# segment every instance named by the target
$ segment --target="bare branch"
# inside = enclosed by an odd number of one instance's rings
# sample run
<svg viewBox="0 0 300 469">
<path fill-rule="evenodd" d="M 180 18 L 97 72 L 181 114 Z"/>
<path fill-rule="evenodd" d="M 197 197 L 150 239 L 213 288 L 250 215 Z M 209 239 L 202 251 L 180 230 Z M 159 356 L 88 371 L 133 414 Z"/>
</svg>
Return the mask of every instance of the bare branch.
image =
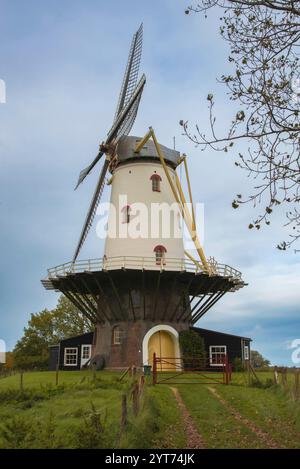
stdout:
<svg viewBox="0 0 300 469">
<path fill-rule="evenodd" d="M 293 207 L 287 211 L 288 222 L 284 224 L 292 229 L 288 239 L 277 246 L 284 250 L 300 238 L 300 218 L 299 214 L 300 190 L 300 78 L 299 71 L 300 21 L 300 1 L 274 0 L 201 0 L 195 6 L 191 5 L 186 12 L 203 12 L 207 14 L 208 10 L 215 7 L 222 10 L 220 34 L 230 47 L 229 61 L 234 69 L 231 75 L 222 75 L 219 80 L 228 88 L 230 100 L 241 107 L 232 120 L 225 135 L 218 135 L 214 110 L 214 99 L 212 94 L 208 94 L 210 135 L 206 135 L 196 124 L 196 130 L 191 131 L 188 121 L 181 121 L 184 135 L 203 150 L 209 146 L 217 151 L 227 152 L 244 140 L 249 144 L 247 154 L 238 153 L 235 165 L 243 170 L 256 181 L 253 193 L 246 197 L 238 194 L 231 205 L 236 209 L 242 204 L 251 202 L 256 207 L 263 204 L 264 209 L 249 225 L 250 229 L 255 227 L 260 230 L 262 221 L 269 226 L 271 214 L 277 206 L 283 204 Z"/>
</svg>

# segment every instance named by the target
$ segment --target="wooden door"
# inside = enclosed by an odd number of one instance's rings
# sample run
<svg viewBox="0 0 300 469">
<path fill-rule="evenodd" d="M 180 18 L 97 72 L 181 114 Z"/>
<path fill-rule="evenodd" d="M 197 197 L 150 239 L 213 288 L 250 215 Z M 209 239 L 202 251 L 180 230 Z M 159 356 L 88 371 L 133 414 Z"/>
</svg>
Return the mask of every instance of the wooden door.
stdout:
<svg viewBox="0 0 300 469">
<path fill-rule="evenodd" d="M 175 368 L 174 362 L 173 358 L 175 357 L 175 348 L 173 339 L 170 333 L 166 331 L 162 330 L 155 333 L 150 337 L 148 344 L 148 348 L 149 364 L 153 366 L 153 353 L 155 353 L 157 358 L 158 356 L 164 360 L 160 363 L 158 363 L 158 370 L 163 371 L 174 370 Z"/>
</svg>

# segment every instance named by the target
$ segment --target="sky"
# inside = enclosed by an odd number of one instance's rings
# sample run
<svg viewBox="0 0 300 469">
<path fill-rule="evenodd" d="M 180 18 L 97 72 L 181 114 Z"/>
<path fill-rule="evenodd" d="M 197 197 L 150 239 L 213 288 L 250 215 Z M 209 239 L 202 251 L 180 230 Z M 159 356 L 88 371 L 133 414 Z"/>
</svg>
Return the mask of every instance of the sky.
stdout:
<svg viewBox="0 0 300 469">
<path fill-rule="evenodd" d="M 54 0 L 45 3 L 35 0 L 0 0 L 0 79 L 6 82 L 6 104 L 0 104 L 0 209 L 1 219 L 0 242 L 0 337 L 11 350 L 19 338 L 31 314 L 56 305 L 58 294 L 43 289 L 40 279 L 45 277 L 48 268 L 71 260 L 97 176 L 96 170 L 77 191 L 73 190 L 80 170 L 92 160 L 112 123 L 132 35 L 143 21 L 144 37 L 141 70 L 146 73 L 147 81 L 136 122 L 132 131 L 133 135 L 144 135 L 151 124 L 159 141 L 172 148 L 175 136 L 176 149 L 187 154 L 194 199 L 205 206 L 205 231 L 204 248 L 207 255 L 241 270 L 248 286 L 235 293 L 228 293 L 199 322 L 197 326 L 252 337 L 252 348 L 257 349 L 274 364 L 293 366 L 291 342 L 300 337 L 300 257 L 292 249 L 287 252 L 277 251 L 276 244 L 288 236 L 287 229 L 283 227 L 284 211 L 280 208 L 273 216 L 271 225 L 255 232 L 246 228 L 257 212 L 250 205 L 234 210 L 230 206 L 235 194 L 251 192 L 253 184 L 234 164 L 237 149 L 224 155 L 208 149 L 202 152 L 183 136 L 179 121 L 183 118 L 205 130 L 208 122 L 207 93 L 215 95 L 218 132 L 225 132 L 235 112 L 223 86 L 217 82 L 217 77 L 229 70 L 227 46 L 218 35 L 219 15 L 217 11 L 205 18 L 200 15 L 185 15 L 184 11 L 189 2 L 169 0 L 133 0 L 108 2 L 103 0 Z M 81 255 L 82 259 L 102 257 L 103 244 L 92 229 Z M 108 201 L 109 193 L 107 188 L 104 196 Z"/>
</svg>

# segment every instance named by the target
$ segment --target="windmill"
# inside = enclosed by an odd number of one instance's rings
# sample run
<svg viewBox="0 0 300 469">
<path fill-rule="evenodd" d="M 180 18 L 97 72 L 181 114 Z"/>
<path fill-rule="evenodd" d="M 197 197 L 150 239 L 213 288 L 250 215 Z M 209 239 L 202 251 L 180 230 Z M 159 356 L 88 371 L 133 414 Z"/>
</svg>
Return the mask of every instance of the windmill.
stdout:
<svg viewBox="0 0 300 469">
<path fill-rule="evenodd" d="M 138 366 L 150 363 L 153 353 L 180 357 L 179 336 L 181 331 L 187 330 L 201 318 L 225 293 L 237 291 L 245 285 L 240 272 L 231 267 L 206 258 L 196 231 L 196 223 L 186 155 L 158 143 L 155 133 L 151 127 L 143 138 L 129 135 L 136 116 L 146 79 L 144 75 L 137 81 L 141 57 L 143 29 L 141 25 L 133 38 L 113 124 L 105 142 L 101 143 L 98 154 L 91 164 L 81 172 L 76 187 L 80 185 L 97 164 L 101 157 L 105 158 L 72 262 L 49 269 L 47 277 L 41 281 L 46 289 L 60 291 L 87 317 L 95 324 L 94 342 L 92 355 L 94 363 L 111 368 L 122 368 L 134 364 Z M 124 238 L 118 233 L 114 237 L 106 236 L 104 254 L 101 258 L 78 260 L 78 256 L 93 222 L 103 190 L 108 170 L 111 174 L 111 206 L 117 207 L 121 196 L 126 196 L 127 203 L 117 211 L 118 226 L 129 228 L 134 224 L 133 208 L 138 202 L 151 213 L 153 204 L 171 206 L 174 202 L 178 210 L 174 219 L 179 226 L 183 221 L 187 227 L 195 246 L 196 257 L 185 250 L 182 235 L 176 237 L 174 233 L 165 237 L 162 232 L 163 216 L 157 221 L 158 229 L 156 235 Z M 186 199 L 176 169 L 184 165 L 191 211 L 187 209 Z M 115 213 L 110 209 L 108 220 L 108 228 L 113 224 Z"/>
</svg>

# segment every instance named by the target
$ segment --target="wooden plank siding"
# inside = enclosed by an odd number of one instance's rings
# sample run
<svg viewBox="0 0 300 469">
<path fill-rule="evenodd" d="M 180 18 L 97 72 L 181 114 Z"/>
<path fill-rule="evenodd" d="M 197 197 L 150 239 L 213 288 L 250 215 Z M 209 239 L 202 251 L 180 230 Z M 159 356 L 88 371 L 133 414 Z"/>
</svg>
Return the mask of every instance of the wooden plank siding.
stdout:
<svg viewBox="0 0 300 469">
<path fill-rule="evenodd" d="M 220 332 L 196 327 L 192 327 L 191 329 L 200 334 L 204 340 L 206 353 L 209 360 L 210 356 L 210 346 L 226 346 L 228 358 L 230 363 L 234 363 L 233 362 L 235 358 L 240 358 L 243 362 L 244 358 L 243 346 L 249 346 L 249 357 L 250 355 L 250 344 L 252 340 L 251 338 L 239 336 L 227 333 Z"/>
</svg>

